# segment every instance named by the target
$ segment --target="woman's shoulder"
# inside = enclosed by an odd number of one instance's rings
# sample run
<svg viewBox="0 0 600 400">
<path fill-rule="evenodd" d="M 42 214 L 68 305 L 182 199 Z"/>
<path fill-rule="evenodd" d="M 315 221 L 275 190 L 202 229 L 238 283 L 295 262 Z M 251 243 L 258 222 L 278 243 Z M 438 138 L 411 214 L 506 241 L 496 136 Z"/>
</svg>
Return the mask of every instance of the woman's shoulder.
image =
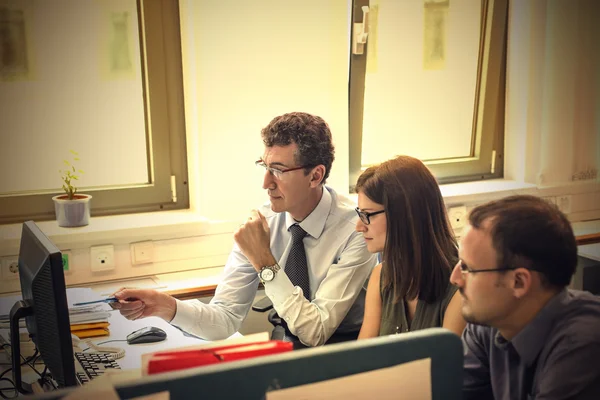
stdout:
<svg viewBox="0 0 600 400">
<path fill-rule="evenodd" d="M 382 272 L 382 263 L 378 263 L 373 269 L 371 274 L 371 278 L 380 282 L 380 286 L 381 286 Z"/>
<path fill-rule="evenodd" d="M 449 281 L 443 297 L 441 300 L 441 304 L 443 309 L 445 310 L 450 302 L 457 292 L 458 288 L 458 287 L 450 282 Z"/>
<path fill-rule="evenodd" d="M 381 274 L 382 267 L 382 263 L 378 263 L 373 269 L 372 274 L 377 275 L 375 276 L 380 276 Z"/>
</svg>

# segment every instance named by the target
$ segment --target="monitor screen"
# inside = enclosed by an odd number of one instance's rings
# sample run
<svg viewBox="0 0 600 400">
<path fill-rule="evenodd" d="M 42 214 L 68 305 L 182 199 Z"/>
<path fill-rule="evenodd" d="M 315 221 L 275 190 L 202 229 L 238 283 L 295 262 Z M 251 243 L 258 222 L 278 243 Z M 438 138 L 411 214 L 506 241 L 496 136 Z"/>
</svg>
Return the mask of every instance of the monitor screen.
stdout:
<svg viewBox="0 0 600 400">
<path fill-rule="evenodd" d="M 23 224 L 18 261 L 22 297 L 22 301 L 16 303 L 11 312 L 11 327 L 13 331 L 20 318 L 25 317 L 27 329 L 44 363 L 59 387 L 72 386 L 77 384 L 75 372 L 66 289 L 61 255 L 60 251 L 45 235 L 33 221 L 28 221 Z M 28 387 L 21 382 L 19 368 L 14 368 L 13 373 L 16 387 L 23 392 L 29 392 Z M 11 335 L 11 341 L 18 340 L 18 328 L 16 336 Z M 13 346 L 13 366 L 15 363 L 15 346 Z"/>
</svg>

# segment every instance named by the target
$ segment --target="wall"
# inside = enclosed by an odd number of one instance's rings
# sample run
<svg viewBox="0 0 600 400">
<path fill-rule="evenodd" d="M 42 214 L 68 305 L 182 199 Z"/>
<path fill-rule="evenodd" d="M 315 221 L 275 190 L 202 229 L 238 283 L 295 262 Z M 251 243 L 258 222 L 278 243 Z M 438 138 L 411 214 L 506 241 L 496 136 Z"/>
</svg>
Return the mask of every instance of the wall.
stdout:
<svg viewBox="0 0 600 400">
<path fill-rule="evenodd" d="M 347 0 L 286 2 L 275 1 L 241 2 L 235 0 L 203 1 L 183 0 L 181 4 L 182 12 L 185 89 L 188 132 L 200 134 L 193 141 L 198 162 L 189 170 L 195 174 L 191 188 L 197 198 L 196 205 L 203 215 L 215 219 L 226 219 L 247 214 L 248 210 L 265 201 L 265 193 L 261 189 L 262 173 L 253 163 L 264 153 L 259 131 L 274 117 L 292 111 L 306 111 L 323 117 L 330 126 L 336 148 L 336 158 L 329 181 L 333 187 L 348 188 L 348 126 L 347 103 L 348 61 L 348 7 Z"/>
</svg>

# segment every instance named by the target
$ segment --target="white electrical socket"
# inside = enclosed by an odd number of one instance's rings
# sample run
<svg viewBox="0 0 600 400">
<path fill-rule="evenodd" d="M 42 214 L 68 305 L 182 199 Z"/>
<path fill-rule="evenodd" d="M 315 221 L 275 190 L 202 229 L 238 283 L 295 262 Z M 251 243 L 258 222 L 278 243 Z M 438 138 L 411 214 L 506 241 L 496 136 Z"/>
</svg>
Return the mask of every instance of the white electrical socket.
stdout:
<svg viewBox="0 0 600 400">
<path fill-rule="evenodd" d="M 101 271 L 106 271 L 115 269 L 114 250 L 114 245 L 104 245 L 102 246 L 95 246 L 90 248 L 90 264 L 92 272 Z"/>
<path fill-rule="evenodd" d="M 1 258 L 2 278 L 5 279 L 19 279 L 18 262 L 18 256 L 9 256 Z"/>
<path fill-rule="evenodd" d="M 556 204 L 560 211 L 566 214 L 571 213 L 571 195 L 565 195 L 561 196 L 557 196 L 556 199 Z"/>
<path fill-rule="evenodd" d="M 152 263 L 154 258 L 154 245 L 153 241 L 145 241 L 143 242 L 131 243 L 130 246 L 131 261 L 132 265 L 138 265 L 143 264 Z"/>
<path fill-rule="evenodd" d="M 451 225 L 454 230 L 459 230 L 465 227 L 466 223 L 467 215 L 467 210 L 466 206 L 455 206 L 457 207 L 452 207 L 448 209 L 448 215 Z"/>
</svg>

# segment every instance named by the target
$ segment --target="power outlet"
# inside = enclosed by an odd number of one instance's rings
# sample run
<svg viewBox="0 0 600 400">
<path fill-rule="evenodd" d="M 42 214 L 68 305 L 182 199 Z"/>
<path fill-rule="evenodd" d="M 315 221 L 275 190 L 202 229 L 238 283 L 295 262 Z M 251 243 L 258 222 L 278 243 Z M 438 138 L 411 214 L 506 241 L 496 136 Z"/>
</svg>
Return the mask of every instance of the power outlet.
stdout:
<svg viewBox="0 0 600 400">
<path fill-rule="evenodd" d="M 62 256 L 63 270 L 65 274 L 69 274 L 72 270 L 72 253 L 69 251 L 61 251 Z"/>
<path fill-rule="evenodd" d="M 92 272 L 103 271 L 107 271 L 115 269 L 114 250 L 114 245 L 104 245 L 102 246 L 95 246 L 90 248 L 90 264 Z"/>
<path fill-rule="evenodd" d="M 448 216 L 450 221 L 451 226 L 455 231 L 460 230 L 465 227 L 466 223 L 467 214 L 467 210 L 466 206 L 458 206 L 449 208 L 448 212 Z"/>
<path fill-rule="evenodd" d="M 18 260 L 18 256 L 10 256 L 1 258 L 2 278 L 7 280 L 14 279 L 18 279 L 19 277 Z"/>
<path fill-rule="evenodd" d="M 565 195 L 561 196 L 557 196 L 556 199 L 556 204 L 560 211 L 564 213 L 564 214 L 568 214 L 571 213 L 571 195 Z"/>
</svg>

